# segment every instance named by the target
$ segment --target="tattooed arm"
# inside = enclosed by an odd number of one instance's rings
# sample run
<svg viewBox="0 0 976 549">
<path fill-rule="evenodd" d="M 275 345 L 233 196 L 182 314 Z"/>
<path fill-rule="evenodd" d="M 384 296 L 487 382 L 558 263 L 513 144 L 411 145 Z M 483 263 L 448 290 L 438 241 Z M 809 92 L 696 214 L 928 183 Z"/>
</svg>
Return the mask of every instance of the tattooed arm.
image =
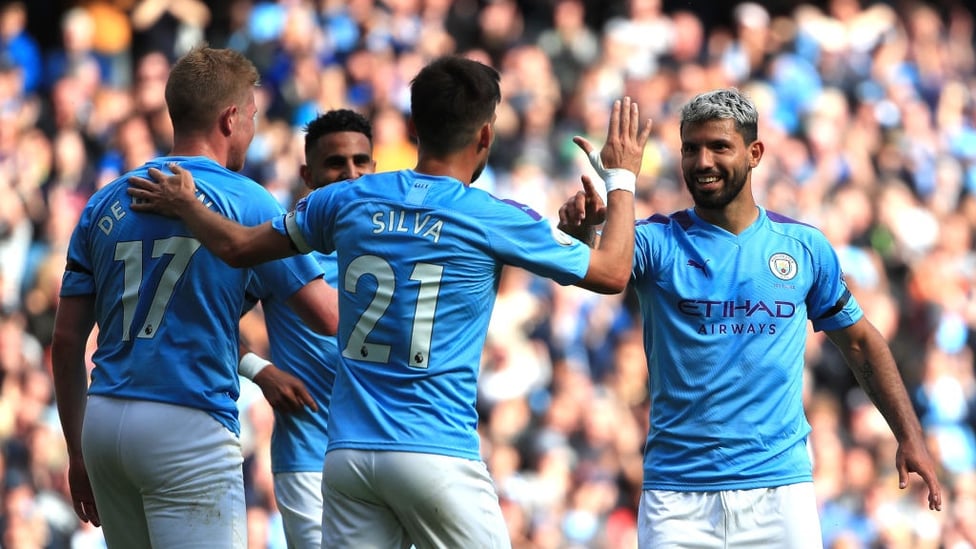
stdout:
<svg viewBox="0 0 976 549">
<path fill-rule="evenodd" d="M 840 349 L 859 384 L 882 414 L 898 442 L 896 459 L 900 488 L 907 488 L 910 471 L 919 474 L 926 483 L 929 490 L 929 509 L 941 510 L 941 489 L 936 470 L 936 466 L 926 447 L 923 431 L 887 342 L 878 330 L 865 317 L 846 329 L 825 332 L 831 341 Z"/>
</svg>

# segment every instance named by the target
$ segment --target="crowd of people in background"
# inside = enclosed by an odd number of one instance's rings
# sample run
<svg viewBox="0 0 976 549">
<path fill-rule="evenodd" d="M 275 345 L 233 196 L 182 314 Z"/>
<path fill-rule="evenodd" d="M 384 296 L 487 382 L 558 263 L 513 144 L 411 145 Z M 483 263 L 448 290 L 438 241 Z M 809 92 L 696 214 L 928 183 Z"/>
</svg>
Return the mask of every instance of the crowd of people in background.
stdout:
<svg viewBox="0 0 976 549">
<path fill-rule="evenodd" d="M 0 547 L 13 548 L 102 547 L 100 531 L 77 521 L 67 489 L 67 457 L 53 399 L 49 347 L 69 236 L 88 197 L 103 185 L 172 147 L 172 130 L 162 94 L 171 63 L 199 42 L 240 50 L 261 72 L 256 133 L 243 170 L 289 208 L 302 190 L 303 126 L 327 109 L 351 108 L 372 122 L 376 172 L 414 167 L 417 149 L 407 130 L 410 80 L 425 63 L 441 54 L 461 53 L 499 69 L 502 89 L 494 148 L 483 176 L 474 184 L 552 217 L 590 168 L 571 140 L 576 134 L 601 142 L 611 101 L 626 93 L 654 123 L 637 186 L 637 218 L 690 206 L 678 166 L 678 107 L 698 92 L 733 86 L 747 93 L 760 108 L 760 134 L 770 146 L 751 183 L 761 206 L 820 228 L 838 251 L 850 290 L 891 345 L 941 471 L 943 512 L 929 512 L 920 480 L 899 492 L 893 466 L 894 438 L 834 347 L 819 333 L 808 339 L 805 404 L 825 548 L 976 548 L 976 244 L 976 19 L 965 3 L 828 1 L 768 8 L 750 1 L 734 5 L 719 20 L 652 0 L 522 2 L 514 0 L 305 0 L 204 2 L 200 0 L 85 0 L 56 13 L 57 39 L 40 40 L 28 1 L 0 2 L 0 500 Z M 481 448 L 499 494 L 515 548 L 634 547 L 649 403 L 639 315 L 633 294 L 599 295 L 509 269 L 502 278 L 482 359 L 479 398 Z M 269 455 L 273 412 L 256 387 L 245 384 L 240 403 L 250 546 L 284 547 L 279 515 L 274 506 Z M 245 317 L 243 327 L 252 350 L 268 356 L 259 309 Z"/>
</svg>

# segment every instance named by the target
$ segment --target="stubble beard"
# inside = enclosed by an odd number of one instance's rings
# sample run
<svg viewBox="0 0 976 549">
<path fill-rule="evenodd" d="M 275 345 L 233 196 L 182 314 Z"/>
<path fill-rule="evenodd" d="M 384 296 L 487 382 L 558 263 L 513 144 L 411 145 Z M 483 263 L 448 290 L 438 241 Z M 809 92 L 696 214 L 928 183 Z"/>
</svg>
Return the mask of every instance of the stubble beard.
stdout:
<svg viewBox="0 0 976 549">
<path fill-rule="evenodd" d="M 730 177 L 723 175 L 725 185 L 715 193 L 701 193 L 694 184 L 688 182 L 688 177 L 686 176 L 686 186 L 690 193 L 697 208 L 708 210 L 722 210 L 736 199 L 744 188 L 749 172 L 748 168 L 740 172 L 733 172 Z"/>
</svg>

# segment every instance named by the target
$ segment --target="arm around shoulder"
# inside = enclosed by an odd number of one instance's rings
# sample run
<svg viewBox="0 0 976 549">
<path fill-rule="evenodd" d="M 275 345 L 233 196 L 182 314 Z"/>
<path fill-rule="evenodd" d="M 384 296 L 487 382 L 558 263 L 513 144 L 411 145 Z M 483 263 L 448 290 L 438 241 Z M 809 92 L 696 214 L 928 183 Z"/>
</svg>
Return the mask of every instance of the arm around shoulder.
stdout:
<svg viewBox="0 0 976 549">
<path fill-rule="evenodd" d="M 232 267 L 248 267 L 271 260 L 291 256 L 297 253 L 288 237 L 276 231 L 269 222 L 254 226 L 244 226 L 209 208 L 197 199 L 194 179 L 190 171 L 172 163 L 170 167 L 174 174 L 168 176 L 153 167 L 148 172 L 153 181 L 138 177 L 130 177 L 128 194 L 134 198 L 131 205 L 132 211 L 152 213 L 180 218 L 199 241 L 215 255 Z"/>
</svg>

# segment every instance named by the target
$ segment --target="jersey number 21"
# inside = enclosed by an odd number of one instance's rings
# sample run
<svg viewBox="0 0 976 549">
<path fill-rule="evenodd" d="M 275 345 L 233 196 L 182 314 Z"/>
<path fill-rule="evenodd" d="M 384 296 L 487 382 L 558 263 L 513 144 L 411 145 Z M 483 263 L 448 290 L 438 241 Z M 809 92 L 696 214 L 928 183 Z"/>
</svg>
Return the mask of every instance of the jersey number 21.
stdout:
<svg viewBox="0 0 976 549">
<path fill-rule="evenodd" d="M 359 279 L 368 274 L 375 278 L 377 286 L 370 302 L 357 321 L 342 352 L 343 356 L 351 359 L 379 363 L 389 363 L 391 346 L 368 341 L 368 337 L 387 310 L 397 287 L 395 273 L 390 264 L 383 258 L 373 255 L 363 255 L 353 260 L 346 270 L 343 282 L 345 291 L 355 294 Z M 412 321 L 409 354 L 406 363 L 413 368 L 428 368 L 434 318 L 443 270 L 442 266 L 426 263 L 416 263 L 409 278 L 419 284 Z M 397 357 L 395 362 L 402 362 L 404 357 Z M 398 295 L 398 301 L 407 297 Z"/>
</svg>

